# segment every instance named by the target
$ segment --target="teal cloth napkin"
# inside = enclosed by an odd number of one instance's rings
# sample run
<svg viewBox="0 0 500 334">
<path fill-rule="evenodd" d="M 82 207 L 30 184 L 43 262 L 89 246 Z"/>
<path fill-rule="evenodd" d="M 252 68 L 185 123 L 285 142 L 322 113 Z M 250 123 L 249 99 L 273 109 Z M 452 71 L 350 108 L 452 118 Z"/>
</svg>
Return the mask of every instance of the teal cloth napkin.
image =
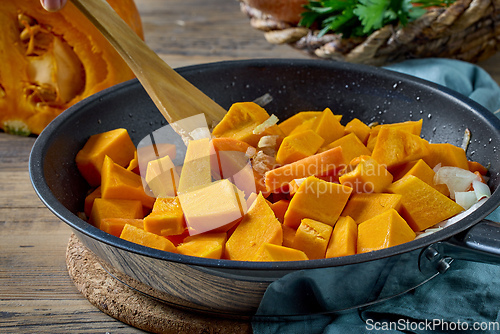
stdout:
<svg viewBox="0 0 500 334">
<path fill-rule="evenodd" d="M 252 322 L 252 327 L 255 334 L 281 333 L 333 334 L 394 333 L 488 333 L 500 333 L 500 266 L 466 261 L 455 260 L 447 272 L 404 294 L 374 305 L 334 315 L 321 315 L 283 320 L 264 321 L 260 318 Z M 500 117 L 500 88 L 487 72 L 475 65 L 457 60 L 443 59 L 420 59 L 406 61 L 386 67 L 387 69 L 419 77 L 447 87 L 472 99 Z M 302 307 L 314 307 L 314 288 L 309 286 L 307 274 L 293 282 L 295 289 L 287 299 L 279 295 L 281 287 L 279 281 L 271 284 L 259 309 L 260 314 L 266 314 L 267 309 L 295 310 Z M 486 218 L 500 223 L 500 207 Z"/>
</svg>

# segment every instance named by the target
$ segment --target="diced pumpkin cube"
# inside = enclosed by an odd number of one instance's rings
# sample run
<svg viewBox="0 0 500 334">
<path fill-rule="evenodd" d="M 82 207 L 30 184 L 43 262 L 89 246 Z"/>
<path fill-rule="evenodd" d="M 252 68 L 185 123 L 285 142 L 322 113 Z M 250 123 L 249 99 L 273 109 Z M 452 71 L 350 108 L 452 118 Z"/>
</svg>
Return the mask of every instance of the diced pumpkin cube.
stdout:
<svg viewBox="0 0 500 334">
<path fill-rule="evenodd" d="M 284 135 L 280 128 L 276 125 L 270 126 L 261 133 L 257 134 L 254 133 L 254 129 L 269 118 L 270 116 L 265 109 L 253 102 L 241 102 L 237 103 L 234 103 L 223 118 L 212 131 L 213 136 L 218 137 L 225 137 L 232 138 L 243 141 L 254 147 L 257 147 L 259 141 L 262 136 L 269 135 L 277 135 L 283 139 Z"/>
<path fill-rule="evenodd" d="M 414 231 L 422 231 L 432 226 L 445 219 L 447 219 L 463 211 L 463 208 L 452 200 L 441 193 L 437 190 L 418 178 L 412 175 L 408 175 L 395 182 L 388 188 L 388 192 L 402 195 L 401 202 L 402 206 L 400 211 L 402 216 Z"/>
<path fill-rule="evenodd" d="M 428 155 L 429 149 L 428 150 L 429 143 L 418 136 L 408 132 L 389 127 L 382 127 L 379 131 L 375 145 L 372 152 L 372 157 L 380 164 L 385 165 L 387 169 L 399 166 L 405 163 L 422 158 Z"/>
<path fill-rule="evenodd" d="M 345 206 L 352 191 L 352 188 L 338 184 L 329 182 L 310 176 L 302 183 L 291 200 L 284 217 L 284 225 L 291 227 L 296 229 L 304 218 L 312 219 L 333 226 L 337 220 Z"/>
<path fill-rule="evenodd" d="M 283 223 L 285 213 L 289 206 L 290 201 L 288 200 L 282 199 L 275 202 L 276 203 L 271 203 L 270 206 L 274 213 L 277 219 L 282 223 Z"/>
<path fill-rule="evenodd" d="M 283 239 L 283 233 L 281 224 L 275 216 L 262 194 L 259 194 L 248 211 L 227 241 L 225 249 L 225 258 L 232 260 L 250 261 L 254 258 L 256 252 L 262 244 L 267 243 L 282 245 Z"/>
<path fill-rule="evenodd" d="M 326 252 L 326 258 L 334 257 L 347 256 L 356 254 L 357 246 L 357 242 L 358 226 L 354 220 L 350 217 L 340 217 L 334 227 Z"/>
<path fill-rule="evenodd" d="M 310 128 L 324 139 L 324 145 L 327 145 L 332 142 L 340 138 L 344 135 L 344 128 L 341 124 L 339 119 L 335 116 L 329 108 L 326 108 L 314 121 Z"/>
<path fill-rule="evenodd" d="M 325 258 L 326 250 L 333 230 L 332 226 L 315 220 L 303 218 L 296 232 L 293 242 L 293 248 L 303 251 L 309 259 L 318 259 Z"/>
<path fill-rule="evenodd" d="M 115 163 L 110 157 L 106 156 L 104 160 L 102 168 L 101 195 L 103 199 L 118 199 L 137 200 L 141 201 L 144 207 L 152 208 L 155 200 L 155 198 L 148 195 L 144 190 L 142 180 L 140 176 Z"/>
<path fill-rule="evenodd" d="M 421 131 L 423 120 L 421 119 L 417 121 L 410 121 L 379 125 L 375 126 L 371 129 L 369 137 L 367 143 L 367 148 L 373 151 L 378 135 L 380 130 L 384 128 L 391 128 L 400 130 L 417 136 L 421 136 Z"/>
<path fill-rule="evenodd" d="M 209 138 L 203 138 L 201 139 L 189 141 L 179 180 L 179 184 L 177 192 L 178 194 L 189 191 L 192 189 L 204 186 L 212 182 L 210 156 L 210 142 Z"/>
<path fill-rule="evenodd" d="M 156 249 L 171 252 L 176 252 L 176 248 L 172 242 L 165 238 L 136 227 L 129 224 L 126 224 L 123 229 L 120 238 L 137 244 Z"/>
<path fill-rule="evenodd" d="M 117 218 L 105 218 L 101 220 L 100 229 L 105 232 L 115 236 L 119 238 L 125 225 L 128 224 L 134 226 L 138 228 L 144 229 L 144 224 L 143 219 Z"/>
<path fill-rule="evenodd" d="M 90 217 L 91 212 L 94 201 L 96 198 L 100 198 L 101 196 L 101 191 L 100 187 L 95 188 L 92 192 L 85 197 L 84 204 L 84 212 L 87 217 Z"/>
<path fill-rule="evenodd" d="M 296 230 L 288 226 L 284 225 L 282 225 L 283 233 L 283 241 L 282 245 L 286 247 L 293 247 L 293 240 L 295 236 Z"/>
<path fill-rule="evenodd" d="M 220 259 L 223 253 L 224 244 L 225 244 L 227 236 L 225 232 L 221 232 L 219 233 L 205 233 L 192 236 L 188 236 L 182 243 L 177 246 L 177 252 L 181 254 L 200 257 L 207 258 L 216 259 Z"/>
<path fill-rule="evenodd" d="M 278 245 L 268 243 L 264 243 L 259 249 L 256 253 L 252 260 L 253 261 L 295 261 L 308 260 L 307 255 L 302 251 L 296 249 Z"/>
<path fill-rule="evenodd" d="M 139 168 L 140 174 L 144 176 L 147 171 L 147 167 L 150 161 L 156 160 L 162 157 L 169 156 L 171 160 L 175 160 L 177 153 L 177 148 L 175 144 L 167 143 L 155 142 L 149 137 L 145 137 L 139 144 L 137 150 L 137 161 Z M 163 138 L 157 138 L 155 139 L 167 140 Z M 153 133 L 153 139 L 155 134 Z"/>
<path fill-rule="evenodd" d="M 320 148 L 324 141 L 324 139 L 313 131 L 311 130 L 307 130 L 293 135 L 286 136 L 283 140 L 278 150 L 276 158 L 276 163 L 283 165 L 291 163 L 302 159 L 312 155 Z"/>
<path fill-rule="evenodd" d="M 246 198 L 252 193 L 264 192 L 266 197 L 267 193 L 264 181 L 264 174 L 253 168 L 247 154 L 252 151 L 256 152 L 256 149 L 247 143 L 233 138 L 228 138 L 221 137 L 217 138 L 213 138 L 210 143 L 211 161 L 211 169 L 213 178 L 217 180 L 222 179 L 230 179 L 240 190 L 244 191 Z"/>
<path fill-rule="evenodd" d="M 354 193 L 369 193 L 373 192 L 378 193 L 383 191 L 391 184 L 393 177 L 382 164 L 377 163 L 377 161 L 369 156 L 360 156 L 360 157 L 353 159 L 347 167 L 343 174 L 339 178 L 339 182 L 344 185 L 352 188 Z"/>
<path fill-rule="evenodd" d="M 350 133 L 338 139 L 321 149 L 321 150 L 325 150 L 339 146 L 343 149 L 342 150 L 345 162 L 347 164 L 353 159 L 363 155 L 367 155 L 367 156 L 371 155 L 371 151 L 366 148 L 366 147 L 354 133 Z"/>
<path fill-rule="evenodd" d="M 211 183 L 204 187 L 195 189 L 185 193 L 180 193 L 178 196 L 185 218 L 190 235 L 193 235 L 210 231 L 215 232 L 225 232 L 242 219 L 245 214 L 247 209 L 244 194 L 228 180 L 224 179 Z"/>
<path fill-rule="evenodd" d="M 100 228 L 101 223 L 102 219 L 107 218 L 122 218 L 143 219 L 143 207 L 141 201 L 136 200 L 114 199 L 95 198 L 91 213 L 89 219 L 89 223 L 93 224 L 95 227 Z"/>
<path fill-rule="evenodd" d="M 167 198 L 159 198 L 156 200 L 151 213 L 144 218 L 144 227 L 145 231 L 157 234 L 163 236 L 176 235 L 180 234 L 185 230 L 186 226 L 184 219 L 184 216 L 178 197 L 169 197 Z"/>
<path fill-rule="evenodd" d="M 438 143 L 434 144 L 428 144 L 428 154 L 423 157 L 424 161 L 433 169 L 439 163 L 443 166 L 448 166 L 457 167 L 468 170 L 469 166 L 467 158 L 465 152 L 462 148 L 456 146 L 448 143 Z"/>
<path fill-rule="evenodd" d="M 306 131 L 311 130 L 315 121 L 318 118 L 316 117 L 305 120 L 302 124 L 300 124 L 293 129 L 288 135 L 288 136 L 293 135 Z"/>
<path fill-rule="evenodd" d="M 313 175 L 318 175 L 334 174 L 338 170 L 344 166 L 344 160 L 341 147 L 336 147 L 323 152 L 319 153 L 292 163 L 270 170 L 265 173 L 265 184 L 268 191 L 275 191 L 287 186 L 293 179 L 299 179 Z"/>
<path fill-rule="evenodd" d="M 173 197 L 177 195 L 177 191 L 179 184 L 179 176 L 176 167 L 168 155 L 149 162 L 147 166 L 145 181 L 148 187 L 153 193 L 155 197 Z"/>
<path fill-rule="evenodd" d="M 416 235 L 407 223 L 399 214 L 396 210 L 390 209 L 358 225 L 357 253 L 364 253 L 391 247 L 414 240 Z"/>
<path fill-rule="evenodd" d="M 423 159 L 418 159 L 420 160 L 413 161 L 403 165 L 401 169 L 395 174 L 394 181 L 396 181 L 407 175 L 413 175 L 417 177 L 445 195 L 445 196 L 449 196 L 449 191 L 446 185 L 440 184 L 434 184 L 434 177 L 435 173 L 433 169 L 428 166 Z"/>
<path fill-rule="evenodd" d="M 287 136 L 297 127 L 309 120 L 318 117 L 323 112 L 319 111 L 304 111 L 293 115 L 279 123 L 278 126 L 281 129 L 285 136 Z"/>
<path fill-rule="evenodd" d="M 363 144 L 366 145 L 371 130 L 370 127 L 357 118 L 354 118 L 354 119 L 347 123 L 344 129 L 346 134 L 353 133 L 354 133 Z"/>
<path fill-rule="evenodd" d="M 402 195 L 398 194 L 376 193 L 357 193 L 352 195 L 341 215 L 344 217 L 350 216 L 357 224 L 359 224 L 365 221 L 390 209 L 400 210 Z"/>
<path fill-rule="evenodd" d="M 105 156 L 109 156 L 114 162 L 123 167 L 126 167 L 134 157 L 135 147 L 126 129 L 120 128 L 113 130 L 93 135 L 87 140 L 83 148 L 77 154 L 75 160 L 78 168 L 81 174 L 92 187 L 96 187 L 100 185 L 101 181 L 101 170 Z"/>
</svg>

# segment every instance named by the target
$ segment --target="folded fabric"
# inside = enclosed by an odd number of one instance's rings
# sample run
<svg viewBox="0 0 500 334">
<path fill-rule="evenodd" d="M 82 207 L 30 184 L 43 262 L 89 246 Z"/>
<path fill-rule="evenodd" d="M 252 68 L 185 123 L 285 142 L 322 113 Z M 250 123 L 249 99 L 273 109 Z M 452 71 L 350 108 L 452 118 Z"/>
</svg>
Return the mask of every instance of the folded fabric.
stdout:
<svg viewBox="0 0 500 334">
<path fill-rule="evenodd" d="M 406 292 L 401 275 L 411 283 L 411 277 L 417 282 L 425 279 L 415 267 L 418 256 L 417 251 L 383 260 L 367 267 L 352 265 L 344 269 L 328 268 L 294 272 L 271 284 L 265 294 L 258 311 L 258 315 L 252 323 L 254 333 L 326 333 L 330 334 L 397 333 L 500 333 L 500 266 L 496 265 L 456 260 L 452 262 L 449 270 Z M 500 88 L 488 74 L 478 66 L 457 60 L 439 59 L 420 59 L 406 61 L 385 67 L 388 69 L 415 76 L 447 87 L 472 99 L 500 117 Z M 399 296 L 371 305 L 333 314 L 320 314 L 321 310 L 341 309 L 360 302 L 361 296 L 368 296 L 366 301 L 393 295 L 399 289 L 403 292 Z M 282 314 L 296 314 L 310 310 L 318 314 L 292 317 L 268 317 L 278 311 Z M 500 207 L 486 218 L 500 223 Z M 368 287 L 358 282 L 368 280 L 371 275 L 381 277 Z M 363 277 L 356 277 L 349 273 L 362 273 Z M 326 296 L 323 291 L 336 291 Z"/>
</svg>

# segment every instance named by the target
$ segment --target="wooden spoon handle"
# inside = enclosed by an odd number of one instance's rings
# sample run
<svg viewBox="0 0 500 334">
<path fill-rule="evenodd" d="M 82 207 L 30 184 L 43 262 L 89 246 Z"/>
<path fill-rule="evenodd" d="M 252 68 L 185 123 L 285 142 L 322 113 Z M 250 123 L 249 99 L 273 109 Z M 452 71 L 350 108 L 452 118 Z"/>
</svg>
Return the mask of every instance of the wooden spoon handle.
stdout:
<svg viewBox="0 0 500 334">
<path fill-rule="evenodd" d="M 124 59 L 143 86 L 159 110 L 169 123 L 175 122 L 188 117 L 204 113 L 209 126 L 221 120 L 227 111 L 185 79 L 169 66 L 152 50 L 146 44 L 119 16 L 105 0 L 71 0 L 74 5 L 94 24 Z"/>
</svg>

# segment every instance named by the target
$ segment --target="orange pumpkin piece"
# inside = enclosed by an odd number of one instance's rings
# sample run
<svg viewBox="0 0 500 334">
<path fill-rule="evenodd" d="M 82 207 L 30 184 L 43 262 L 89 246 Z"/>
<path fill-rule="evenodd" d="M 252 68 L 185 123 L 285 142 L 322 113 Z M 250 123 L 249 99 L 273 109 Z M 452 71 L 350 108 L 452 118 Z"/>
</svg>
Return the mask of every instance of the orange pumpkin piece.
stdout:
<svg viewBox="0 0 500 334">
<path fill-rule="evenodd" d="M 284 166 L 272 169 L 265 173 L 265 184 L 268 191 L 274 191 L 286 186 L 294 179 L 299 179 L 313 175 L 318 175 L 335 174 L 335 172 L 344 166 L 344 160 L 341 147 L 335 147 L 324 152 L 316 154 Z"/>
<path fill-rule="evenodd" d="M 256 253 L 252 260 L 253 261 L 296 261 L 307 260 L 309 259 L 303 251 L 296 249 L 279 245 L 272 244 L 268 243 L 264 243 L 259 249 Z"/>
<path fill-rule="evenodd" d="M 154 197 L 173 197 L 177 195 L 177 191 L 179 184 L 179 177 L 176 166 L 173 163 L 170 157 L 167 155 L 163 157 L 155 160 L 152 160 L 148 163 L 144 180 L 148 189 L 152 191 Z"/>
<path fill-rule="evenodd" d="M 222 179 L 230 179 L 238 188 L 244 192 L 247 198 L 251 193 L 266 192 L 263 178 L 264 174 L 257 171 L 252 166 L 247 152 L 256 152 L 255 148 L 244 142 L 233 138 L 228 138 L 221 137 L 210 140 L 210 152 L 211 170 L 213 178 L 217 180 Z"/>
<path fill-rule="evenodd" d="M 177 153 L 177 148 L 175 144 L 165 143 L 159 143 L 155 142 L 153 143 L 151 138 L 147 137 L 142 140 L 138 145 L 136 152 L 137 157 L 137 161 L 139 173 L 137 174 L 146 175 L 147 171 L 147 167 L 150 162 L 166 156 L 169 156 L 171 160 L 175 160 Z"/>
<path fill-rule="evenodd" d="M 282 223 L 283 223 L 285 213 L 289 206 L 290 201 L 288 200 L 282 199 L 275 202 L 276 203 L 271 203 L 270 206 L 274 213 L 277 219 Z"/>
<path fill-rule="evenodd" d="M 137 200 L 141 201 L 144 207 L 148 208 L 152 208 L 155 201 L 155 198 L 148 195 L 144 190 L 142 180 L 140 176 L 115 163 L 109 156 L 106 156 L 102 167 L 101 196 L 105 199 L 120 199 Z"/>
<path fill-rule="evenodd" d="M 369 156 L 364 155 L 354 159 L 353 159 L 339 178 L 339 182 L 344 185 L 352 188 L 354 193 L 369 193 L 373 192 L 378 193 L 383 191 L 391 184 L 393 177 L 382 164 L 377 163 L 377 161 Z"/>
<path fill-rule="evenodd" d="M 123 229 L 120 238 L 137 244 L 156 249 L 171 252 L 176 252 L 176 248 L 172 242 L 165 238 L 149 232 L 129 224 L 126 224 Z"/>
<path fill-rule="evenodd" d="M 225 258 L 233 260 L 251 261 L 255 254 L 262 244 L 267 243 L 282 245 L 283 239 L 283 233 L 281 224 L 275 216 L 262 194 L 259 195 L 227 241 L 225 249 Z"/>
<path fill-rule="evenodd" d="M 363 144 L 366 145 L 371 130 L 370 127 L 357 118 L 352 119 L 354 120 L 349 121 L 346 125 L 344 129 L 346 134 L 353 133 L 354 133 Z"/>
<path fill-rule="evenodd" d="M 388 188 L 388 192 L 402 195 L 401 202 L 402 206 L 400 211 L 402 216 L 414 231 L 422 231 L 436 224 L 441 221 L 449 218 L 463 211 L 463 208 L 452 200 L 441 193 L 437 190 L 418 178 L 412 175 L 408 175 L 395 182 Z"/>
<path fill-rule="evenodd" d="M 90 216 L 92 209 L 93 204 L 95 199 L 101 197 L 101 191 L 100 187 L 98 187 L 95 189 L 89 194 L 85 197 L 84 204 L 84 212 L 86 216 L 86 217 L 90 217 Z"/>
<path fill-rule="evenodd" d="M 320 148 L 324 141 L 324 139 L 315 132 L 311 130 L 308 130 L 287 136 L 283 140 L 278 150 L 276 157 L 276 162 L 281 165 L 288 164 L 302 159 L 312 155 Z"/>
<path fill-rule="evenodd" d="M 335 225 L 327 248 L 325 258 L 347 256 L 356 254 L 357 246 L 357 242 L 358 226 L 354 220 L 350 217 L 340 217 Z"/>
<path fill-rule="evenodd" d="M 365 221 L 390 209 L 400 210 L 402 195 L 397 194 L 377 193 L 357 193 L 352 195 L 341 215 L 343 217 L 350 217 L 358 224 L 359 224 Z"/>
<path fill-rule="evenodd" d="M 443 166 L 447 166 L 458 167 L 467 170 L 469 169 L 469 164 L 465 152 L 462 148 L 456 146 L 448 143 L 438 143 L 434 144 L 428 144 L 428 154 L 423 157 L 424 161 L 433 169 L 439 163 Z"/>
<path fill-rule="evenodd" d="M 254 133 L 255 128 L 270 118 L 270 116 L 265 109 L 253 102 L 240 102 L 238 103 L 234 103 L 223 118 L 212 131 L 213 136 L 218 137 L 226 137 L 236 139 L 245 142 L 254 147 L 257 147 L 260 138 L 266 135 L 277 135 L 282 139 L 284 135 L 280 128 L 276 124 L 267 128 L 259 134 Z"/>
<path fill-rule="evenodd" d="M 315 119 L 317 117 L 321 115 L 322 111 L 304 111 L 293 115 L 279 123 L 278 126 L 286 136 L 290 135 L 293 130 L 311 119 Z"/>
<path fill-rule="evenodd" d="M 390 209 L 358 225 L 357 253 L 364 253 L 394 246 L 414 240 L 416 236 L 415 232 L 410 227 L 395 209 Z"/>
<path fill-rule="evenodd" d="M 332 226 L 315 220 L 303 218 L 296 232 L 293 242 L 293 248 L 303 251 L 309 259 L 318 259 L 325 258 L 326 250 L 333 230 Z"/>
<path fill-rule="evenodd" d="M 373 149 L 377 140 L 377 137 L 381 129 L 386 128 L 391 128 L 400 130 L 420 137 L 423 120 L 421 119 L 417 121 L 410 121 L 402 122 L 387 124 L 377 125 L 372 128 L 367 142 L 367 148 L 373 151 Z"/>
<path fill-rule="evenodd" d="M 327 145 L 336 140 L 344 136 L 344 128 L 341 124 L 339 118 L 335 116 L 329 108 L 325 108 L 325 110 L 316 118 L 312 124 L 311 129 L 319 135 L 324 139 L 324 145 Z"/>
<path fill-rule="evenodd" d="M 209 138 L 202 138 L 204 139 L 191 140 L 188 144 L 183 166 L 181 171 L 177 193 L 187 192 L 192 189 L 207 185 L 212 181 L 210 161 L 210 143 Z"/>
<path fill-rule="evenodd" d="M 89 223 L 93 224 L 95 227 L 100 228 L 101 223 L 102 219 L 107 218 L 120 218 L 143 219 L 143 207 L 141 202 L 137 200 L 113 199 L 95 198 L 91 213 L 89 219 Z"/>
<path fill-rule="evenodd" d="M 487 174 L 488 170 L 488 169 L 478 162 L 472 161 L 468 161 L 468 166 L 469 171 L 474 172 L 478 172 L 483 176 Z"/>
<path fill-rule="evenodd" d="M 198 188 L 178 195 L 179 200 L 182 208 L 190 235 L 198 234 L 210 231 L 215 232 L 226 232 L 233 226 L 240 221 L 247 211 L 246 202 L 243 193 L 227 179 L 211 183 L 204 187 Z"/>
<path fill-rule="evenodd" d="M 177 235 L 182 234 L 186 227 L 184 216 L 178 197 L 170 197 L 168 198 L 157 198 L 155 202 L 151 213 L 144 218 L 144 230 L 162 236 Z"/>
<path fill-rule="evenodd" d="M 105 156 L 109 156 L 114 162 L 123 167 L 126 167 L 134 157 L 135 147 L 126 129 L 121 128 L 93 135 L 87 140 L 84 146 L 77 154 L 75 160 L 77 166 L 81 174 L 92 187 L 98 187 L 101 183 L 101 171 Z"/>
<path fill-rule="evenodd" d="M 192 236 L 188 236 L 182 243 L 177 246 L 177 252 L 181 254 L 200 257 L 207 258 L 216 259 L 220 259 L 223 253 L 224 244 L 225 244 L 227 236 L 225 232 L 219 233 L 205 233 Z"/>
<path fill-rule="evenodd" d="M 295 229 L 299 226 L 304 218 L 312 219 L 333 226 L 339 217 L 347 202 L 352 191 L 352 188 L 342 185 L 329 182 L 310 176 L 303 182 L 291 200 L 284 217 L 284 225 L 288 226 Z"/>
<path fill-rule="evenodd" d="M 295 236 L 296 230 L 288 226 L 284 225 L 282 225 L 283 233 L 283 240 L 282 245 L 286 247 L 292 247 L 293 249 L 293 240 Z"/>
<path fill-rule="evenodd" d="M 142 219 L 118 218 L 105 218 L 101 220 L 100 229 L 105 232 L 115 236 L 119 238 L 121 234 L 125 225 L 128 224 L 134 226 L 138 228 L 144 229 L 144 223 Z"/>
<path fill-rule="evenodd" d="M 388 170 L 408 162 L 422 158 L 429 154 L 429 143 L 425 140 L 414 134 L 394 128 L 388 127 L 381 127 L 377 137 L 377 140 L 372 152 L 372 157 L 380 164 L 385 165 Z"/>
<path fill-rule="evenodd" d="M 367 156 L 371 155 L 371 151 L 367 149 L 365 145 L 361 141 L 354 133 L 350 133 L 346 135 L 331 143 L 325 147 L 320 150 L 325 150 L 339 146 L 342 148 L 344 159 L 346 164 L 350 162 L 353 159 L 363 155 Z"/>
<path fill-rule="evenodd" d="M 7 0 L 2 2 L 0 10 L 0 29 L 3 33 L 0 37 L 0 71 L 2 79 L 0 106 L 0 126 L 5 132 L 20 135 L 39 134 L 49 122 L 73 104 L 103 89 L 134 77 L 132 71 L 100 32 L 72 3 L 68 3 L 63 9 L 55 13 L 50 13 L 43 9 L 39 1 L 27 0 Z M 108 0 L 108 2 L 139 36 L 143 37 L 142 28 L 139 14 L 133 0 Z"/>
<path fill-rule="evenodd" d="M 403 166 L 398 172 L 394 174 L 394 181 L 396 181 L 407 175 L 413 175 L 430 185 L 442 193 L 446 196 L 449 196 L 449 192 L 448 187 L 444 184 L 434 184 L 434 177 L 435 173 L 433 169 L 428 166 L 423 159 L 420 159 L 415 161 L 410 162 Z"/>
</svg>

